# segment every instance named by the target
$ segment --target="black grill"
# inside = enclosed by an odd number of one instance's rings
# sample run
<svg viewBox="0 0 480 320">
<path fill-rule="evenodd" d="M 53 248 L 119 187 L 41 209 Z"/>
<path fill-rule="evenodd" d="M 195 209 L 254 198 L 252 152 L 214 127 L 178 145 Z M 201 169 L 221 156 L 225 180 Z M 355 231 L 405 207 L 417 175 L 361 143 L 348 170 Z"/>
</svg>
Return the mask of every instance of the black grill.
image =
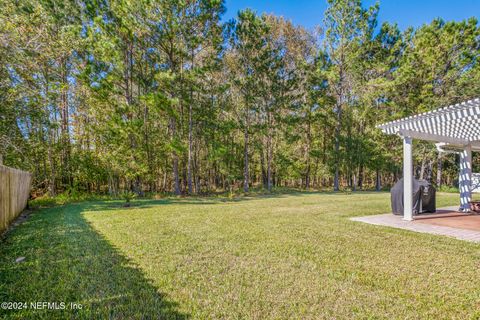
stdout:
<svg viewBox="0 0 480 320">
<path fill-rule="evenodd" d="M 413 179 L 412 188 L 413 214 L 427 213 L 434 213 L 436 210 L 436 191 L 432 184 L 425 180 L 419 180 Z M 404 204 L 403 201 L 403 177 L 392 187 L 391 192 L 391 202 L 392 210 L 393 214 L 399 215 L 403 215 Z"/>
</svg>

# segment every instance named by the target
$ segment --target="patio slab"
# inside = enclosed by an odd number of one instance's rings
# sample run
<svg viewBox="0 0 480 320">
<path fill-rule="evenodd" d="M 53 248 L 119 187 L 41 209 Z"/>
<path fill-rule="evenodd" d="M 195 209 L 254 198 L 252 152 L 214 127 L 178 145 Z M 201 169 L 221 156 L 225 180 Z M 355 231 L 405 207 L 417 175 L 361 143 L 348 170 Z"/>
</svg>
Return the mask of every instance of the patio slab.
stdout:
<svg viewBox="0 0 480 320">
<path fill-rule="evenodd" d="M 424 214 L 415 216 L 413 221 L 405 221 L 402 216 L 397 216 L 390 213 L 378 215 L 358 217 L 351 218 L 351 220 L 377 225 L 385 226 L 408 230 L 416 232 L 447 236 L 462 240 L 480 243 L 480 215 L 476 214 L 470 214 L 460 213 L 456 211 L 457 207 L 439 208 L 435 214 Z"/>
</svg>

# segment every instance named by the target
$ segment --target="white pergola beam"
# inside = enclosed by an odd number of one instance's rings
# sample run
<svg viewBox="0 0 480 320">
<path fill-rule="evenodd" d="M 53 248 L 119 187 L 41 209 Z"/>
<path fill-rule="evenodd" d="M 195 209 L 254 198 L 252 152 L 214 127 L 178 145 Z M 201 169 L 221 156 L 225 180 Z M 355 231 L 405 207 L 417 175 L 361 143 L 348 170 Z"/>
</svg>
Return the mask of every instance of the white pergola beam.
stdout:
<svg viewBox="0 0 480 320">
<path fill-rule="evenodd" d="M 470 142 L 466 139 L 462 139 L 445 136 L 416 131 L 408 130 L 399 130 L 399 134 L 404 137 L 408 136 L 414 138 L 424 140 L 438 142 L 444 142 L 453 144 L 466 145 Z"/>
<path fill-rule="evenodd" d="M 472 199 L 471 193 L 472 173 L 472 149 L 471 145 L 467 145 L 460 153 L 460 162 L 459 179 L 460 201 L 460 211 L 466 212 L 470 211 L 470 202 Z"/>
<path fill-rule="evenodd" d="M 407 221 L 413 221 L 413 201 L 412 197 L 413 193 L 413 174 L 412 145 L 412 138 L 408 136 L 403 136 L 403 168 L 404 190 L 403 194 L 404 204 L 404 210 L 403 219 Z"/>
</svg>

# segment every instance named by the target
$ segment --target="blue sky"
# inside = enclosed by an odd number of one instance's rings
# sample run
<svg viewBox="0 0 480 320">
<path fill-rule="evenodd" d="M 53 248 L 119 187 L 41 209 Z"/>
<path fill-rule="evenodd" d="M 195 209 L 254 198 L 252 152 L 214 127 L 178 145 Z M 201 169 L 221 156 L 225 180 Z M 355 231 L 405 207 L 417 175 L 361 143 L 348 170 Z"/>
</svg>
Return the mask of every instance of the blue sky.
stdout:
<svg viewBox="0 0 480 320">
<path fill-rule="evenodd" d="M 397 22 L 399 26 L 402 30 L 410 26 L 418 27 L 425 23 L 432 21 L 435 17 L 441 17 L 445 20 L 461 20 L 474 16 L 480 16 L 480 0 L 385 0 L 380 1 L 379 24 L 386 21 L 391 22 Z M 230 0 L 226 0 L 227 11 L 224 17 L 225 20 L 235 17 L 237 12 L 242 9 L 249 8 L 253 9 L 259 13 L 273 13 L 292 20 L 295 24 L 299 24 L 309 28 L 322 23 L 323 15 L 326 6 L 326 0 Z M 373 4 L 376 0 L 363 0 L 364 6 Z"/>
</svg>

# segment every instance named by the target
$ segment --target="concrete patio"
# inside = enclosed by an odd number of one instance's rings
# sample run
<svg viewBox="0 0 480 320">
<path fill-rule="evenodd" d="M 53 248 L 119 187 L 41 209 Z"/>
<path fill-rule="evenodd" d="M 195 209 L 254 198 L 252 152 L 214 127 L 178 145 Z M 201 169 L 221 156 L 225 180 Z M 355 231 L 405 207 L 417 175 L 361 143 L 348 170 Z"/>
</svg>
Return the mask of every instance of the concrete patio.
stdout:
<svg viewBox="0 0 480 320">
<path fill-rule="evenodd" d="M 402 216 L 397 216 L 390 213 L 378 215 L 358 217 L 351 218 L 351 220 L 377 225 L 385 226 L 419 232 L 447 236 L 462 240 L 480 243 L 480 215 L 473 213 L 462 213 L 457 211 L 458 207 L 447 207 L 438 209 L 436 213 L 432 214 L 423 214 L 414 216 L 414 221 L 405 221 Z"/>
</svg>

